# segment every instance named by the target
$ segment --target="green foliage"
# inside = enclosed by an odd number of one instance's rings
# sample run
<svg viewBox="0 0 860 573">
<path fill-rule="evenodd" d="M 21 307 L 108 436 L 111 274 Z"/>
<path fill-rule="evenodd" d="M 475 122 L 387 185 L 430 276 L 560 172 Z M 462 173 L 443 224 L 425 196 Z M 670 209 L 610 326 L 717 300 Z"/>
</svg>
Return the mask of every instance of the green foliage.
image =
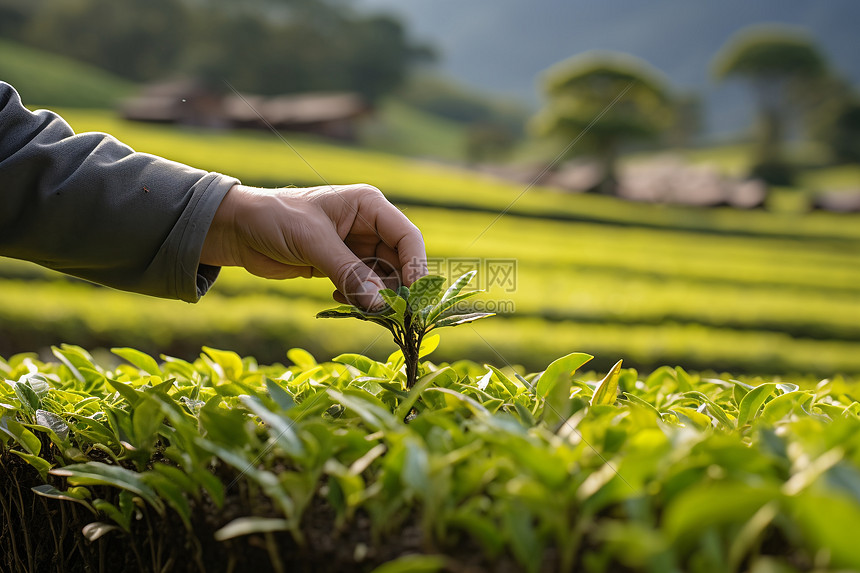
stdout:
<svg viewBox="0 0 860 573">
<path fill-rule="evenodd" d="M 208 348 L 193 364 L 165 356 L 154 375 L 149 361 L 125 348 L 118 352 L 133 363 L 106 369 L 76 346 L 56 348 L 63 362 L 44 363 L 24 354 L 0 361 L 1 461 L 6 465 L 12 453 L 45 482 L 32 492 L 56 507 L 78 506 L 91 515 L 82 534 L 92 542 L 104 536 L 136 548 L 138 524 L 179 517 L 191 535 L 201 511 L 217 524 L 213 542 L 236 543 L 247 537 L 264 536 L 274 570 L 291 548 L 273 545 L 271 535 L 287 533 L 300 545 L 306 543 L 303 518 L 322 507 L 334 514 L 337 528 L 358 527 L 357 514 L 365 515 L 377 543 L 391 543 L 406 524 L 416 523 L 428 555 L 392 556 L 378 571 L 440 570 L 478 562 L 489 571 L 511 561 L 526 572 L 544 570 L 550 558 L 555 571 L 600 571 L 621 568 L 641 572 L 773 568 L 794 572 L 798 564 L 815 562 L 818 571 L 860 568 L 852 529 L 860 515 L 860 408 L 857 381 L 834 376 L 817 384 L 709 377 L 663 366 L 646 377 L 617 363 L 603 378 L 581 368 L 591 356 L 576 352 L 553 362 L 538 376 L 461 361 L 449 365 L 423 362 L 417 384 L 408 391 L 397 352 L 387 363 L 356 355 L 321 364 L 300 348 L 289 352 L 301 364 L 262 366 L 229 352 Z M 231 501 L 231 516 L 219 514 L 226 495 Z M 10 490 L 0 492 L 0 502 L 11 504 Z M 153 552 L 153 567 L 166 567 Z M 431 294 L 440 306 L 445 294 Z"/>
<path fill-rule="evenodd" d="M 548 100 L 547 107 L 534 119 L 534 130 L 541 136 L 557 137 L 566 146 L 572 141 L 577 141 L 573 151 L 578 152 L 583 148 L 599 157 L 604 163 L 607 181 L 615 178 L 615 161 L 622 145 L 630 140 L 654 138 L 668 128 L 672 121 L 671 105 L 665 80 L 645 62 L 625 54 L 606 52 L 593 52 L 571 58 L 555 66 L 547 72 L 544 87 Z"/>
<path fill-rule="evenodd" d="M 737 77 L 747 81 L 755 94 L 759 118 L 757 165 L 752 174 L 774 185 L 788 185 L 793 179 L 791 168 L 783 155 L 782 143 L 792 122 L 808 110 L 809 99 L 822 99 L 815 92 L 822 89 L 828 70 L 826 59 L 814 42 L 803 30 L 784 26 L 759 25 L 744 29 L 731 38 L 714 58 L 713 73 L 720 80 Z"/>
<path fill-rule="evenodd" d="M 842 103 L 823 128 L 823 138 L 832 149 L 836 160 L 842 162 L 860 163 L 860 102 L 855 98 Z M 856 184 L 856 177 L 851 183 Z"/>
<path fill-rule="evenodd" d="M 397 292 L 388 288 L 379 292 L 386 305 L 380 310 L 367 310 L 347 305 L 317 313 L 317 318 L 354 318 L 375 323 L 388 329 L 401 351 L 406 366 L 406 388 L 412 388 L 417 381 L 419 361 L 423 341 L 426 334 L 437 328 L 465 324 L 495 314 L 464 311 L 462 302 L 477 292 L 461 293 L 478 272 L 469 271 L 453 282 L 450 287 L 444 290 L 445 278 L 437 275 L 427 275 L 418 279 L 409 287 L 400 287 Z"/>
<path fill-rule="evenodd" d="M 715 59 L 714 74 L 721 79 L 734 75 L 747 77 L 752 80 L 767 79 L 773 80 L 786 77 L 799 79 L 820 76 L 826 71 L 827 65 L 824 57 L 809 35 L 800 30 L 783 26 L 753 26 L 743 30 L 731 39 Z"/>
<path fill-rule="evenodd" d="M 130 0 L 121 4 L 107 0 L 35 0 L 17 14 L 20 23 L 3 31 L 10 37 L 34 47 L 66 55 L 131 80 L 150 81 L 185 73 L 200 77 L 223 89 L 224 78 L 240 90 L 268 94 L 291 92 L 347 90 L 359 92 L 373 102 L 399 85 L 412 63 L 432 56 L 427 49 L 412 43 L 400 21 L 389 15 L 363 15 L 339 2 L 328 0 L 304 0 L 290 3 L 270 2 L 253 3 L 238 9 L 220 1 L 186 2 L 179 0 Z"/>
</svg>

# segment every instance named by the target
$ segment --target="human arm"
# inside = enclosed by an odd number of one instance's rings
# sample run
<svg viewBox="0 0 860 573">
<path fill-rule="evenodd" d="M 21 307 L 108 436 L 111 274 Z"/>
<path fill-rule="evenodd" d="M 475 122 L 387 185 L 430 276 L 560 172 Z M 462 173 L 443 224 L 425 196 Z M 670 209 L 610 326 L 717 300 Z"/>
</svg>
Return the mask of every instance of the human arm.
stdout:
<svg viewBox="0 0 860 573">
<path fill-rule="evenodd" d="M 238 183 L 236 179 L 196 169 L 155 156 L 134 151 L 107 134 L 95 133 L 75 134 L 66 122 L 49 111 L 31 112 L 23 107 L 14 88 L 0 81 L 0 255 L 32 261 L 49 268 L 115 288 L 192 302 L 198 300 L 216 278 L 218 267 L 200 265 L 200 253 L 212 218 L 229 189 Z"/>
<path fill-rule="evenodd" d="M 47 111 L 29 112 L 9 85 L 0 82 L 0 255 L 33 261 L 47 267 L 119 289 L 194 302 L 207 291 L 222 265 L 237 265 L 266 278 L 328 275 L 337 287 L 335 298 L 368 308 L 379 303 L 378 289 L 388 280 L 411 282 L 427 271 L 422 235 L 376 188 L 366 185 L 332 186 L 304 189 L 256 189 L 239 185 L 235 179 L 202 171 L 147 154 L 137 153 L 104 133 L 75 134 L 60 117 Z"/>
</svg>

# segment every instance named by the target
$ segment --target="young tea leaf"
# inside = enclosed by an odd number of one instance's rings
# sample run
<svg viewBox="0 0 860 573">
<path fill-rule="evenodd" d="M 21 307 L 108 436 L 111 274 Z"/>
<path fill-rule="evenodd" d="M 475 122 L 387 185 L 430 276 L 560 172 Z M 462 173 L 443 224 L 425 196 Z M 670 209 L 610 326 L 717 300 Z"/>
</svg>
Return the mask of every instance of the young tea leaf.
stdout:
<svg viewBox="0 0 860 573">
<path fill-rule="evenodd" d="M 162 372 L 154 358 L 138 350 L 131 348 L 112 348 L 111 352 L 124 359 L 139 369 L 152 376 L 162 376 Z"/>
<path fill-rule="evenodd" d="M 599 384 L 597 389 L 592 396 L 591 403 L 592 406 L 602 404 L 611 405 L 615 403 L 618 391 L 618 383 L 622 361 L 620 359 L 610 370 L 604 378 Z"/>
<path fill-rule="evenodd" d="M 772 383 L 766 383 L 751 389 L 742 399 L 739 406 L 737 425 L 740 428 L 749 422 L 757 413 L 768 397 L 770 397 L 776 390 L 776 384 Z"/>
<path fill-rule="evenodd" d="M 585 353 L 572 353 L 552 362 L 542 374 L 535 387 L 538 396 L 546 396 L 550 390 L 557 382 L 562 377 L 569 377 L 583 365 L 593 358 L 593 356 Z"/>
<path fill-rule="evenodd" d="M 366 318 L 365 314 L 356 307 L 349 305 L 342 305 L 334 308 L 325 310 L 317 313 L 316 318 L 356 318 L 364 320 Z"/>
<path fill-rule="evenodd" d="M 446 281 L 444 277 L 437 275 L 427 275 L 420 278 L 409 287 L 409 294 L 408 307 L 411 313 L 415 314 L 420 310 L 429 306 L 431 307 L 436 305 L 442 297 L 442 287 Z"/>
<path fill-rule="evenodd" d="M 454 326 L 471 322 L 477 320 L 495 315 L 495 313 L 469 313 L 471 314 L 455 315 L 444 318 L 436 322 L 431 326 L 434 328 L 438 328 L 450 326 Z"/>
<path fill-rule="evenodd" d="M 15 420 L 3 415 L 0 419 L 0 430 L 11 437 L 29 453 L 37 457 L 41 450 L 41 442 L 35 434 Z"/>
</svg>

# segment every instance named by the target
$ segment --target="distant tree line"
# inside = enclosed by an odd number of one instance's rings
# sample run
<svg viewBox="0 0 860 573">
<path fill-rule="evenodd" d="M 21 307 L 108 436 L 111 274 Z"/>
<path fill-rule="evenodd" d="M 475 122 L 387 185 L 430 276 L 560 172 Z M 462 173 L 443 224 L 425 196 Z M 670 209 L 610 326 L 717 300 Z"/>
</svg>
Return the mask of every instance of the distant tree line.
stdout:
<svg viewBox="0 0 860 573">
<path fill-rule="evenodd" d="M 343 0 L 252 0 L 240 3 L 223 0 L 0 0 L 0 36 L 85 61 L 129 79 L 148 82 L 177 74 L 192 75 L 222 86 L 225 79 L 238 89 L 263 94 L 339 90 L 356 91 L 372 102 L 400 86 L 411 64 L 434 58 L 431 48 L 413 43 L 400 21 L 391 16 L 358 14 Z"/>
</svg>

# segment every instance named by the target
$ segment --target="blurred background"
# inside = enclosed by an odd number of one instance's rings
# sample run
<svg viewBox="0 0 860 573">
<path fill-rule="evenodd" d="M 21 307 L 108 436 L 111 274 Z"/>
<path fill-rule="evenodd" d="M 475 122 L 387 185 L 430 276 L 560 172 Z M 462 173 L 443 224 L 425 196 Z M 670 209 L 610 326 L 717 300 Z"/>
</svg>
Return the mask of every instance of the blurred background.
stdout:
<svg viewBox="0 0 860 573">
<path fill-rule="evenodd" d="M 860 69 L 855 43 L 860 6 L 851 1 L 764 0 L 760 2 L 633 1 L 389 0 L 0 0 L 0 79 L 16 87 L 28 107 L 55 109 L 78 131 L 107 131 L 136 149 L 238 177 L 246 184 L 268 186 L 366 182 L 379 186 L 424 232 L 429 254 L 443 275 L 477 267 L 486 305 L 496 304 L 500 317 L 447 332 L 434 360 L 471 359 L 538 370 L 562 354 L 580 350 L 596 355 L 595 367 L 606 368 L 618 359 L 646 371 L 665 363 L 696 369 L 766 374 L 803 373 L 818 376 L 860 372 Z M 210 293 L 196 306 L 121 293 L 9 259 L 0 259 L 0 356 L 68 342 L 92 349 L 131 345 L 156 355 L 196 356 L 201 345 L 230 348 L 265 362 L 284 361 L 287 348 L 302 346 L 324 360 L 346 351 L 386 357 L 394 345 L 368 324 L 315 320 L 315 313 L 331 305 L 331 284 L 323 280 L 267 281 L 227 268 Z"/>
</svg>

